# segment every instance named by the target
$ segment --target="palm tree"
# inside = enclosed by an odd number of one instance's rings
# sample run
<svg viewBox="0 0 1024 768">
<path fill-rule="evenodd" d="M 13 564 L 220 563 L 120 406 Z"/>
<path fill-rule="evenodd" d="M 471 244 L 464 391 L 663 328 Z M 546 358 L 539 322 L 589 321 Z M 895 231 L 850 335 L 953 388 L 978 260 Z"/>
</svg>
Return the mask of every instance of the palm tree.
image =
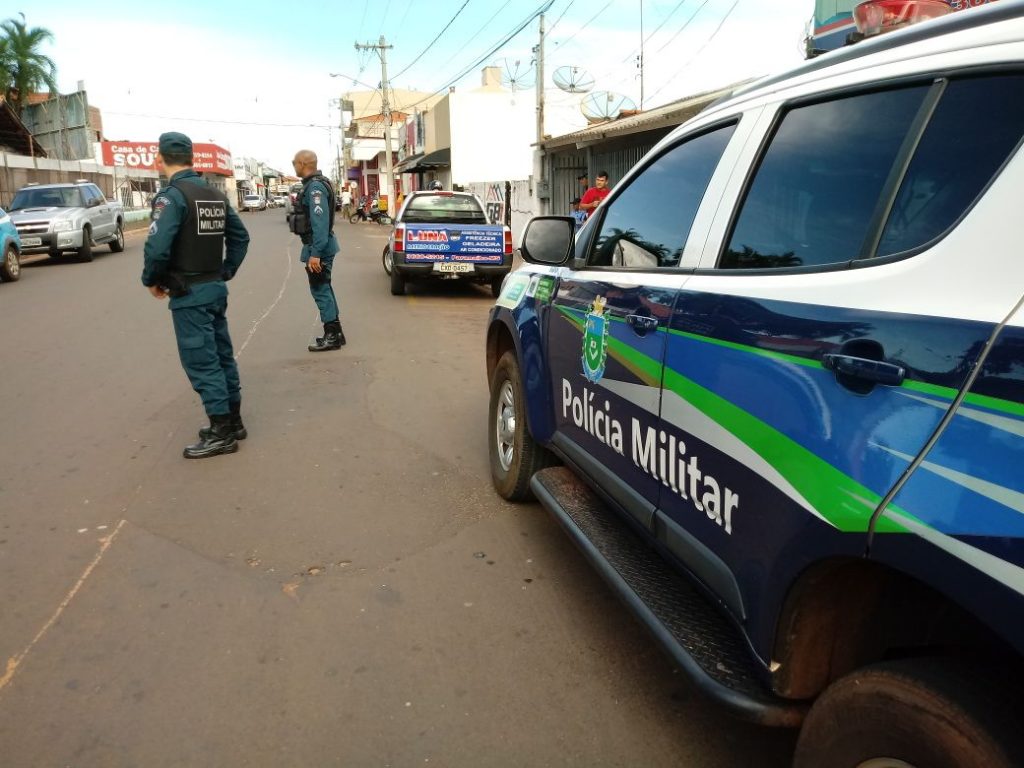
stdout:
<svg viewBox="0 0 1024 768">
<path fill-rule="evenodd" d="M 22 20 L 11 18 L 0 23 L 0 74 L 0 85 L 7 100 L 18 114 L 23 111 L 28 94 L 46 87 L 52 95 L 57 92 L 56 67 L 53 61 L 39 51 L 43 43 L 54 40 L 50 30 L 40 27 L 27 28 L 24 14 L 19 14 Z"/>
</svg>

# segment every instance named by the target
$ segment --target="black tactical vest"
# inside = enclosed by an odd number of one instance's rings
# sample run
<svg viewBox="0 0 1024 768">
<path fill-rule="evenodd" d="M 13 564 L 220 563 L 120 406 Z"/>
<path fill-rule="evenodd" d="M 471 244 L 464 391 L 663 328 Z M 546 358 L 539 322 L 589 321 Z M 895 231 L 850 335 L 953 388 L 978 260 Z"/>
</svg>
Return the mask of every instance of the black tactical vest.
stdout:
<svg viewBox="0 0 1024 768">
<path fill-rule="evenodd" d="M 224 195 L 211 187 L 182 180 L 171 183 L 185 198 L 185 216 L 173 243 L 170 264 L 170 271 L 188 274 L 219 274 L 222 268 L 228 202 Z"/>
<path fill-rule="evenodd" d="M 310 210 L 306 202 L 306 192 L 310 183 L 315 180 L 320 182 L 326 187 L 328 199 L 326 203 L 329 211 L 329 233 L 333 234 L 336 201 L 333 187 L 328 179 L 320 173 L 316 173 L 302 180 L 303 187 L 295 202 L 295 209 L 290 220 L 291 231 L 301 237 L 304 244 L 312 233 Z"/>
</svg>

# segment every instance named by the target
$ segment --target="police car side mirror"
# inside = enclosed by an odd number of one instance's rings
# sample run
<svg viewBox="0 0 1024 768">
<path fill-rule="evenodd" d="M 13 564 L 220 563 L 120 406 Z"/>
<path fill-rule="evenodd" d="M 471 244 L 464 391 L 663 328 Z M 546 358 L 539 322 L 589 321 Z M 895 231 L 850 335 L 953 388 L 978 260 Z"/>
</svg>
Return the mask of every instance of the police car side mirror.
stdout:
<svg viewBox="0 0 1024 768">
<path fill-rule="evenodd" d="M 530 220 L 524 232 L 520 247 L 523 259 L 530 263 L 557 266 L 564 265 L 573 253 L 575 222 L 571 217 L 551 216 L 540 216 Z"/>
</svg>

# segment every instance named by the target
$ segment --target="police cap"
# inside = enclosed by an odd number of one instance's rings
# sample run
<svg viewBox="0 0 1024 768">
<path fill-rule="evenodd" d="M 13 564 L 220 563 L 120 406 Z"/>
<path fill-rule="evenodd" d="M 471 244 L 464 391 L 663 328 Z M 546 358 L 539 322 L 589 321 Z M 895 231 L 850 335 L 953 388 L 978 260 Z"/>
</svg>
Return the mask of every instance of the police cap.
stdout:
<svg viewBox="0 0 1024 768">
<path fill-rule="evenodd" d="M 180 155 L 193 153 L 193 147 L 191 139 L 187 136 L 179 132 L 168 132 L 160 135 L 159 140 L 159 152 L 162 154 L 175 154 Z"/>
</svg>

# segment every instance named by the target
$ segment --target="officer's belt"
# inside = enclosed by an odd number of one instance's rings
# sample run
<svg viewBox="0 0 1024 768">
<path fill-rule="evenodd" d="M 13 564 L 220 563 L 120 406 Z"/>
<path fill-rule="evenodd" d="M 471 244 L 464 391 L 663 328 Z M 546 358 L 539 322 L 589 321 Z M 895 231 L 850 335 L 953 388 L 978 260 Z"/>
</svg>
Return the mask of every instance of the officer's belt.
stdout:
<svg viewBox="0 0 1024 768">
<path fill-rule="evenodd" d="M 210 282 L 222 279 L 222 272 L 214 272 L 190 274 L 182 273 L 170 273 L 179 279 L 187 287 L 196 284 Z"/>
</svg>

